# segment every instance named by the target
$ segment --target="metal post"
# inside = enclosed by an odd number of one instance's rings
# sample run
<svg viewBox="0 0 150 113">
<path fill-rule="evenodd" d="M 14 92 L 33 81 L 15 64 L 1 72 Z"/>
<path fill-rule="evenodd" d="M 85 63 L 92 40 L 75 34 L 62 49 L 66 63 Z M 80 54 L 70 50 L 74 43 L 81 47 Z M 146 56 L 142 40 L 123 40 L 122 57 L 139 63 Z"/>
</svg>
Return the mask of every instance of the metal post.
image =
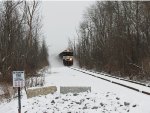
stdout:
<svg viewBox="0 0 150 113">
<path fill-rule="evenodd" d="M 18 113 L 21 113 L 21 98 L 20 91 L 20 87 L 18 87 Z"/>
</svg>

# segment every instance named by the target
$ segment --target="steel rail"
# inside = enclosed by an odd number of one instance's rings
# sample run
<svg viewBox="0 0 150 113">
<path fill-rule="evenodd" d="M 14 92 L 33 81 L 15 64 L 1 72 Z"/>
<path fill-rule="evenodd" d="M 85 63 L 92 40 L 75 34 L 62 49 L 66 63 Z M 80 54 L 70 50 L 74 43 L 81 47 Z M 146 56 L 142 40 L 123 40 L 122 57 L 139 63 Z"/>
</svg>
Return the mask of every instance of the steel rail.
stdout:
<svg viewBox="0 0 150 113">
<path fill-rule="evenodd" d="M 150 95 L 150 92 L 142 91 L 141 90 L 134 87 L 129 86 L 124 84 L 122 84 L 118 82 L 112 81 L 102 77 L 93 75 L 93 74 L 86 72 L 85 71 L 85 70 L 77 69 L 72 67 L 68 67 L 71 69 L 84 73 L 90 75 L 94 77 L 99 78 L 106 81 L 119 85 L 130 89 L 135 91 L 140 92 L 147 95 Z M 119 79 L 120 80 L 121 80 L 129 82 L 140 85 L 148 87 L 150 87 L 145 85 L 145 84 L 133 81 L 129 81 L 125 79 Z M 97 74 L 101 74 L 105 76 L 107 76 L 111 78 L 115 78 L 118 79 L 118 78 L 119 77 L 115 77 L 107 74 L 107 75 L 101 73 L 97 73 Z M 92 72 L 91 70 L 90 72 Z M 86 70 L 86 71 L 87 71 L 88 70 Z"/>
</svg>

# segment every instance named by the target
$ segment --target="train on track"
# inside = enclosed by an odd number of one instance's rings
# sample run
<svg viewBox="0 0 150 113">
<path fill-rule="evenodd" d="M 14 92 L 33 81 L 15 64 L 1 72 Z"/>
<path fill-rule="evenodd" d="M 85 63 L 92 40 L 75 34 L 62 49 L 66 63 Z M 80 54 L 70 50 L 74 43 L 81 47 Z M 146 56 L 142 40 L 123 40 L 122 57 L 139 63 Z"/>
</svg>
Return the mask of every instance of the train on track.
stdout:
<svg viewBox="0 0 150 113">
<path fill-rule="evenodd" d="M 59 54 L 59 56 L 62 60 L 64 65 L 67 66 L 72 66 L 73 64 L 73 51 L 69 49 L 67 49 L 65 50 Z"/>
</svg>

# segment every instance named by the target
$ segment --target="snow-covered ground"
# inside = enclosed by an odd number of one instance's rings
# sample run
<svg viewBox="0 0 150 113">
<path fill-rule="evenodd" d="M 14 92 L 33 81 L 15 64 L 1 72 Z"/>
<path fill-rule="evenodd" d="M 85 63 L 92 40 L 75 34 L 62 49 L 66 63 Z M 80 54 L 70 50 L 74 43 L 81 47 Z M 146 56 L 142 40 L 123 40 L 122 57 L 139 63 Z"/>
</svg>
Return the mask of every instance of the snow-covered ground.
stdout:
<svg viewBox="0 0 150 113">
<path fill-rule="evenodd" d="M 75 69 L 80 71 L 81 70 L 83 72 L 91 74 L 95 76 L 103 78 L 108 80 L 112 82 L 115 82 L 120 83 L 127 86 L 133 86 L 131 87 L 138 89 L 141 93 L 143 91 L 150 92 L 150 88 L 148 87 L 147 87 L 137 84 L 122 80 L 121 80 L 107 76 L 106 77 L 104 73 L 100 74 L 95 73 L 87 71 L 80 69 L 75 68 Z M 147 85 L 149 85 L 148 83 Z"/>
<path fill-rule="evenodd" d="M 42 96 L 43 95 L 39 96 L 33 98 L 27 99 L 26 95 L 24 91 L 22 91 L 23 95 L 22 102 L 22 113 L 150 113 L 150 96 L 137 92 L 121 86 L 90 76 L 63 66 L 59 61 L 55 63 L 53 59 L 53 65 L 51 62 L 51 69 L 48 70 L 45 74 L 45 86 L 57 86 L 58 90 L 56 93 Z M 60 86 L 90 86 L 91 88 L 91 92 L 87 92 L 75 94 L 70 93 L 66 94 L 60 94 L 60 89 L 59 91 Z M 0 113 L 17 113 L 18 100 L 16 99 L 15 99 L 8 103 L 6 103 L 0 104 Z"/>
</svg>

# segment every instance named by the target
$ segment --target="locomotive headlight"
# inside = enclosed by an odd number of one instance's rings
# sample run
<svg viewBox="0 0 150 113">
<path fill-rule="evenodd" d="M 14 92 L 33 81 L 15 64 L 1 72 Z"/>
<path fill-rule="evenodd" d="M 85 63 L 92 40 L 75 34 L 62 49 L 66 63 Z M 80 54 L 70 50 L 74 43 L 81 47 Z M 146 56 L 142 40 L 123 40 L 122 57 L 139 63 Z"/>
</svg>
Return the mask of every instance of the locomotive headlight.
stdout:
<svg viewBox="0 0 150 113">
<path fill-rule="evenodd" d="M 69 58 L 69 60 L 72 60 L 72 58 Z"/>
</svg>

